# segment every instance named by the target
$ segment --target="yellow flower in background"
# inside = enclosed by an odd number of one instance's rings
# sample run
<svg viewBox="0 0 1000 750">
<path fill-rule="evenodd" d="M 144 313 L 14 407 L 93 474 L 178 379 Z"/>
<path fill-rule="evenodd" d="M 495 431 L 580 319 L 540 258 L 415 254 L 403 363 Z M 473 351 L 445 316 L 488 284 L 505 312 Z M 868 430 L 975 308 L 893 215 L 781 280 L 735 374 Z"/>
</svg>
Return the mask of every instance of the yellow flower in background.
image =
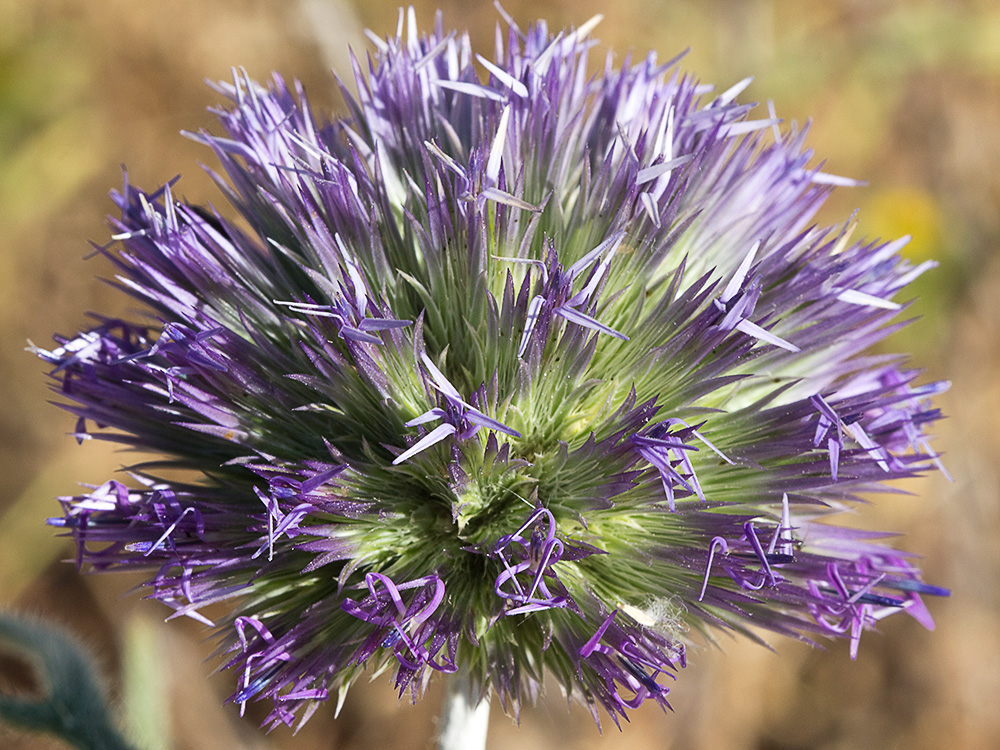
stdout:
<svg viewBox="0 0 1000 750">
<path fill-rule="evenodd" d="M 913 238 L 901 251 L 901 255 L 913 261 L 921 261 L 940 256 L 945 249 L 942 245 L 942 222 L 941 207 L 930 192 L 913 185 L 901 185 L 874 191 L 863 212 L 865 235 L 886 237 L 908 234 Z"/>
</svg>

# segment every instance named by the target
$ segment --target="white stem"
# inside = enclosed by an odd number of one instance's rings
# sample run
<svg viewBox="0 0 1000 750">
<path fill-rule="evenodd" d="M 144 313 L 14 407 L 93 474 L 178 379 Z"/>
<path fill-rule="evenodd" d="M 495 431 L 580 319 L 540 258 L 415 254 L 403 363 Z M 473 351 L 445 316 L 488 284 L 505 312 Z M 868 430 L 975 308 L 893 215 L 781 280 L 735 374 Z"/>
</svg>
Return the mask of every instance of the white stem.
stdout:
<svg viewBox="0 0 1000 750">
<path fill-rule="evenodd" d="M 448 687 L 445 698 L 439 744 L 439 750 L 485 750 L 490 706 L 489 694 L 476 701 L 477 697 L 472 695 L 471 682 L 466 675 L 460 673 L 448 679 Z"/>
</svg>

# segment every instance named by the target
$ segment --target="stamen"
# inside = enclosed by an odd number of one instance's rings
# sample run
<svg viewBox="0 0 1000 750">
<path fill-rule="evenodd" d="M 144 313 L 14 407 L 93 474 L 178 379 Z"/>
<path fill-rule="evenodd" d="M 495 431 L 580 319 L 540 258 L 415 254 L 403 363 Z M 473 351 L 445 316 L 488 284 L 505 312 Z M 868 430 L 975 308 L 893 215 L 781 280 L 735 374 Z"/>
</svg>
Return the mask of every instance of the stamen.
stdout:
<svg viewBox="0 0 1000 750">
<path fill-rule="evenodd" d="M 716 549 L 720 549 L 724 554 L 728 553 L 728 546 L 724 538 L 720 536 L 717 536 L 712 539 L 702 587 L 697 601 L 702 601 L 705 595 L 713 562 Z"/>
<path fill-rule="evenodd" d="M 744 582 L 745 587 L 756 590 L 762 588 L 765 582 L 772 586 L 777 585 L 778 581 L 770 566 L 767 555 L 764 551 L 752 523 L 748 521 L 743 526 L 747 540 L 751 545 L 755 554 L 758 558 L 761 564 L 761 571 L 763 575 L 759 584 L 755 585 Z"/>
</svg>

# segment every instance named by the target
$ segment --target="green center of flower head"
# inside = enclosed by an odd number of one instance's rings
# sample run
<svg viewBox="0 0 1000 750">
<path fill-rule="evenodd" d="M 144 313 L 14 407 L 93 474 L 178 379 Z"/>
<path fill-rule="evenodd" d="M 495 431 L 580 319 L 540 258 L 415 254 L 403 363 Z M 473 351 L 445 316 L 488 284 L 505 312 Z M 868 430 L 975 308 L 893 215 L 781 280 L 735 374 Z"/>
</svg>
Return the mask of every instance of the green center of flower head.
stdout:
<svg viewBox="0 0 1000 750">
<path fill-rule="evenodd" d="M 135 489 L 115 480 L 65 502 L 60 525 L 77 537 L 82 563 L 150 568 L 152 596 L 185 615 L 209 622 L 204 610 L 233 600 L 220 630 L 229 663 L 240 672 L 234 702 L 273 698 L 272 723 L 291 723 L 368 668 L 394 667 L 397 688 L 419 692 L 433 672 L 466 671 L 477 689 L 494 689 L 513 712 L 551 671 L 568 692 L 617 719 L 649 698 L 666 707 L 667 680 L 680 666 L 693 631 L 763 628 L 799 637 L 846 636 L 856 654 L 861 631 L 901 609 L 931 625 L 920 595 L 947 593 L 926 584 L 906 557 L 873 542 L 873 535 L 816 522 L 887 479 L 912 476 L 938 463 L 923 430 L 939 415 L 929 402 L 944 384 L 917 385 L 899 361 L 861 354 L 891 330 L 895 294 L 930 265 L 913 268 L 897 254 L 905 242 L 850 242 L 850 227 L 817 228 L 811 218 L 838 179 L 813 168 L 801 131 L 781 132 L 776 118 L 748 119 L 752 106 L 735 103 L 747 81 L 717 95 L 654 58 L 589 76 L 587 29 L 550 36 L 543 23 L 524 32 L 511 22 L 493 62 L 472 53 L 465 36 L 410 32 L 382 41 L 366 75 L 358 65 L 347 118 L 324 124 L 278 77 L 268 90 L 242 76 L 218 87 L 234 104 L 220 114 L 225 136 L 196 135 L 216 152 L 228 178 L 220 181 L 249 230 L 175 199 L 170 186 L 148 195 L 128 185 L 115 197 L 118 282 L 155 311 L 155 328 L 112 319 L 39 355 L 49 362 L 84 439 L 93 423 L 111 429 L 101 433 L 204 475 L 200 482 L 167 481 L 140 467 Z"/>
</svg>

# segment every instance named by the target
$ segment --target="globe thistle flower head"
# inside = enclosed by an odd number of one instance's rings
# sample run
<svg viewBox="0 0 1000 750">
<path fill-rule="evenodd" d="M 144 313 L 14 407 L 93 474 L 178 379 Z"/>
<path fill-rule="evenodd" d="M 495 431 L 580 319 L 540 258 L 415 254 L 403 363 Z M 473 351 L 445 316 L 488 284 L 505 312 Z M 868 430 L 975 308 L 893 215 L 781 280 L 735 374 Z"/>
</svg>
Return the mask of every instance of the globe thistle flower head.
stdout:
<svg viewBox="0 0 1000 750">
<path fill-rule="evenodd" d="M 553 674 L 569 695 L 618 721 L 647 700 L 663 705 L 690 642 L 722 628 L 760 639 L 765 630 L 809 641 L 843 636 L 856 657 L 862 632 L 890 613 L 905 612 L 932 627 L 922 596 L 948 593 L 923 581 L 910 556 L 883 545 L 882 536 L 825 522 L 865 493 L 939 464 L 926 433 L 942 383 L 921 384 L 900 358 L 865 353 L 895 328 L 902 288 L 931 264 L 913 267 L 898 254 L 905 241 L 853 241 L 852 226 L 819 228 L 812 218 L 833 187 L 849 182 L 813 167 L 804 133 L 737 101 L 746 81 L 720 94 L 651 56 L 591 75 L 589 27 L 552 35 L 541 22 L 524 31 L 507 19 L 492 60 L 473 53 L 467 37 L 442 30 L 420 37 L 410 12 L 365 64 L 356 60 L 347 116 L 329 121 L 314 116 L 303 92 L 276 77 L 265 89 L 240 72 L 217 88 L 231 103 L 218 113 L 223 133 L 193 135 L 213 150 L 223 169 L 216 180 L 242 221 L 178 200 L 172 183 L 148 194 L 128 183 L 115 195 L 114 243 L 100 250 L 116 268 L 116 284 L 150 309 L 145 323 L 110 319 L 37 355 L 47 361 L 81 439 L 107 439 L 163 458 L 63 501 L 64 516 L 51 522 L 76 538 L 81 566 L 149 570 L 149 596 L 216 629 L 223 662 L 236 673 L 235 704 L 269 698 L 269 725 L 302 721 L 365 671 L 389 670 L 398 691 L 418 697 L 434 673 L 460 673 L 480 695 L 494 690 L 512 714 Z"/>
</svg>

